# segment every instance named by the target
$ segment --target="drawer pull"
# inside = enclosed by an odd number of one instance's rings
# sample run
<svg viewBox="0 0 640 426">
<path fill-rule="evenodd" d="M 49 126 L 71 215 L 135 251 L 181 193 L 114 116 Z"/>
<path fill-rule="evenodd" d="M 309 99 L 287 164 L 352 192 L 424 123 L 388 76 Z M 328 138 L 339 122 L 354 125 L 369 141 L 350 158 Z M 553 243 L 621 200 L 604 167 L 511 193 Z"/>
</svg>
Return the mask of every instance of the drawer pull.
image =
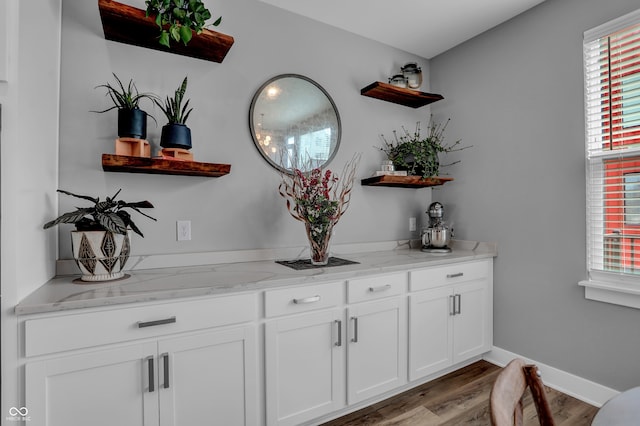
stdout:
<svg viewBox="0 0 640 426">
<path fill-rule="evenodd" d="M 453 278 L 462 277 L 464 275 L 463 272 L 458 272 L 460 273 L 448 274 L 445 276 L 448 278 Z"/>
<path fill-rule="evenodd" d="M 342 321 L 340 320 L 335 320 L 335 322 L 337 325 L 338 329 L 338 333 L 337 342 L 334 343 L 334 345 L 338 347 L 342 346 Z"/>
<path fill-rule="evenodd" d="M 154 369 L 154 358 L 155 357 L 151 356 L 147 358 L 148 366 L 148 380 L 149 388 L 148 390 L 150 393 L 155 391 L 155 387 L 154 376 L 155 376 Z"/>
<path fill-rule="evenodd" d="M 141 328 L 155 326 L 173 323 L 177 322 L 176 321 L 176 317 L 174 316 L 169 318 L 158 320 L 143 322 L 138 322 L 137 324 L 138 328 Z"/>
<path fill-rule="evenodd" d="M 293 302 L 295 304 L 305 304 L 314 303 L 320 301 L 321 297 L 318 295 L 310 297 L 297 299 L 295 298 L 294 297 Z"/>
<path fill-rule="evenodd" d="M 389 284 L 385 285 L 376 287 L 369 287 L 368 291 L 374 293 L 381 292 L 391 289 L 392 286 Z"/>
</svg>

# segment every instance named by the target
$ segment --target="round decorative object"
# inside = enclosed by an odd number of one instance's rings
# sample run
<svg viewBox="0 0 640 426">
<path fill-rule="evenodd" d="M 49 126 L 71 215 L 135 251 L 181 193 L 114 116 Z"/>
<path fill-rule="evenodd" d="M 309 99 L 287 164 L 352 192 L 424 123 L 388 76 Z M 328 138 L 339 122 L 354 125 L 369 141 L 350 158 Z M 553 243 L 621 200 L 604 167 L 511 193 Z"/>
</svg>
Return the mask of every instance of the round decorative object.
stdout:
<svg viewBox="0 0 640 426">
<path fill-rule="evenodd" d="M 92 282 L 109 281 L 121 278 L 125 275 L 122 270 L 128 259 L 131 251 L 129 234 L 124 235 L 106 231 L 71 231 L 73 256 L 82 273 L 81 281 Z"/>
<path fill-rule="evenodd" d="M 190 128 L 183 124 L 167 124 L 162 127 L 160 145 L 164 148 L 172 148 L 191 149 L 192 147 L 191 133 Z"/>
<path fill-rule="evenodd" d="M 131 110 L 125 109 L 118 109 L 118 137 L 129 137 L 139 139 L 146 139 L 147 133 L 147 113 L 140 109 L 136 108 Z"/>
<path fill-rule="evenodd" d="M 313 80 L 297 74 L 283 74 L 269 79 L 256 92 L 252 100 L 249 112 L 249 122 L 251 134 L 255 145 L 262 157 L 272 166 L 282 172 L 292 174 L 295 168 L 305 172 L 328 164 L 336 154 L 341 140 L 341 121 L 336 105 L 326 90 Z"/>
</svg>

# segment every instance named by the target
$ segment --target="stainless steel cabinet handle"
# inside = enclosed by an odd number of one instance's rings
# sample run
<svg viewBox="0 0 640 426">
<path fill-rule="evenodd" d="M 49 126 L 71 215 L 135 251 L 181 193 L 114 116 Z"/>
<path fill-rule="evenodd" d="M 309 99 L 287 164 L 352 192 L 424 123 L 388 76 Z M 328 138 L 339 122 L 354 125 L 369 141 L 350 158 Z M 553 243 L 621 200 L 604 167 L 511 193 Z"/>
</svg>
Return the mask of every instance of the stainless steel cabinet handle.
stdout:
<svg viewBox="0 0 640 426">
<path fill-rule="evenodd" d="M 336 325 L 337 323 L 338 331 L 338 336 L 337 341 L 334 345 L 338 347 L 342 346 L 342 321 L 340 320 L 335 320 Z"/>
<path fill-rule="evenodd" d="M 456 309 L 455 307 L 454 314 L 461 314 L 461 296 L 460 294 L 456 294 L 455 297 L 454 306 L 458 305 Z"/>
<path fill-rule="evenodd" d="M 158 320 L 143 322 L 141 321 L 137 323 L 138 328 L 141 328 L 155 326 L 173 323 L 177 322 L 176 321 L 176 317 L 174 316 L 172 317 L 159 320 Z"/>
<path fill-rule="evenodd" d="M 448 274 L 445 276 L 448 278 L 454 278 L 461 277 L 465 274 L 462 272 L 458 272 L 460 273 Z"/>
<path fill-rule="evenodd" d="M 151 356 L 147 358 L 148 366 L 148 377 L 149 391 L 150 393 L 155 391 L 154 370 L 154 358 L 155 357 Z"/>
<path fill-rule="evenodd" d="M 317 302 L 321 300 L 321 297 L 318 295 L 310 297 L 297 299 L 295 298 L 294 297 L 293 302 L 295 304 L 304 304 L 313 303 Z"/>
<path fill-rule="evenodd" d="M 351 342 L 356 343 L 358 342 L 358 318 L 356 317 L 351 317 L 352 322 L 353 320 L 354 326 L 354 331 L 353 336 L 351 340 Z"/>
<path fill-rule="evenodd" d="M 163 385 L 164 389 L 168 389 L 170 385 L 169 372 L 169 353 L 165 353 L 161 355 L 163 359 L 163 369 L 164 383 Z"/>
<path fill-rule="evenodd" d="M 449 296 L 450 306 L 450 316 L 456 315 L 454 314 L 456 313 L 455 306 L 455 295 L 451 295 Z"/>
<path fill-rule="evenodd" d="M 391 289 L 391 285 L 390 284 L 386 284 L 388 285 L 385 285 L 377 287 L 369 287 L 368 291 L 373 293 L 385 291 Z"/>
</svg>

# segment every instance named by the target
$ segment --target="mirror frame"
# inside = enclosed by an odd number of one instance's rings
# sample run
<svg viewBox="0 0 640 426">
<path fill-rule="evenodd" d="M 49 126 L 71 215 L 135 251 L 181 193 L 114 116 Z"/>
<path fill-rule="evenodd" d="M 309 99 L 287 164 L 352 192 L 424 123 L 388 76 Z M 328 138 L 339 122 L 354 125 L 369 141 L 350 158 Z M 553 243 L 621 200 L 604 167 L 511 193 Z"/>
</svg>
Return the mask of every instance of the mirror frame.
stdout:
<svg viewBox="0 0 640 426">
<path fill-rule="evenodd" d="M 263 158 L 273 167 L 279 171 L 286 174 L 293 174 L 293 170 L 286 168 L 272 160 L 263 150 L 260 146 L 259 142 L 256 138 L 254 119 L 255 106 L 258 99 L 265 89 L 274 82 L 286 78 L 296 78 L 304 80 L 311 84 L 321 91 L 326 97 L 330 103 L 336 116 L 337 124 L 337 135 L 335 147 L 326 160 L 320 167 L 324 167 L 330 163 L 336 155 L 341 143 L 342 129 L 340 114 L 336 105 L 329 93 L 319 84 L 313 80 L 303 75 L 291 73 L 288 73 L 275 76 L 269 79 L 258 88 L 251 101 L 249 112 L 249 126 L 252 139 L 256 148 Z"/>
</svg>

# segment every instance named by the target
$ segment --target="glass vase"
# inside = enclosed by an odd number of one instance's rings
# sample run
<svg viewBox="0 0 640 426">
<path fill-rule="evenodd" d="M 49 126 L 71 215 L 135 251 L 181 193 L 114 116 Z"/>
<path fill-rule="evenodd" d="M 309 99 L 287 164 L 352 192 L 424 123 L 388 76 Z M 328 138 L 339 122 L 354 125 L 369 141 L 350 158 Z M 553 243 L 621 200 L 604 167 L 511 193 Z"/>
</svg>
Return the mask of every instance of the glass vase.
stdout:
<svg viewBox="0 0 640 426">
<path fill-rule="evenodd" d="M 305 226 L 309 243 L 311 265 L 322 266 L 327 265 L 329 261 L 329 248 L 333 225 L 332 223 L 322 224 L 311 224 L 305 221 Z"/>
</svg>

